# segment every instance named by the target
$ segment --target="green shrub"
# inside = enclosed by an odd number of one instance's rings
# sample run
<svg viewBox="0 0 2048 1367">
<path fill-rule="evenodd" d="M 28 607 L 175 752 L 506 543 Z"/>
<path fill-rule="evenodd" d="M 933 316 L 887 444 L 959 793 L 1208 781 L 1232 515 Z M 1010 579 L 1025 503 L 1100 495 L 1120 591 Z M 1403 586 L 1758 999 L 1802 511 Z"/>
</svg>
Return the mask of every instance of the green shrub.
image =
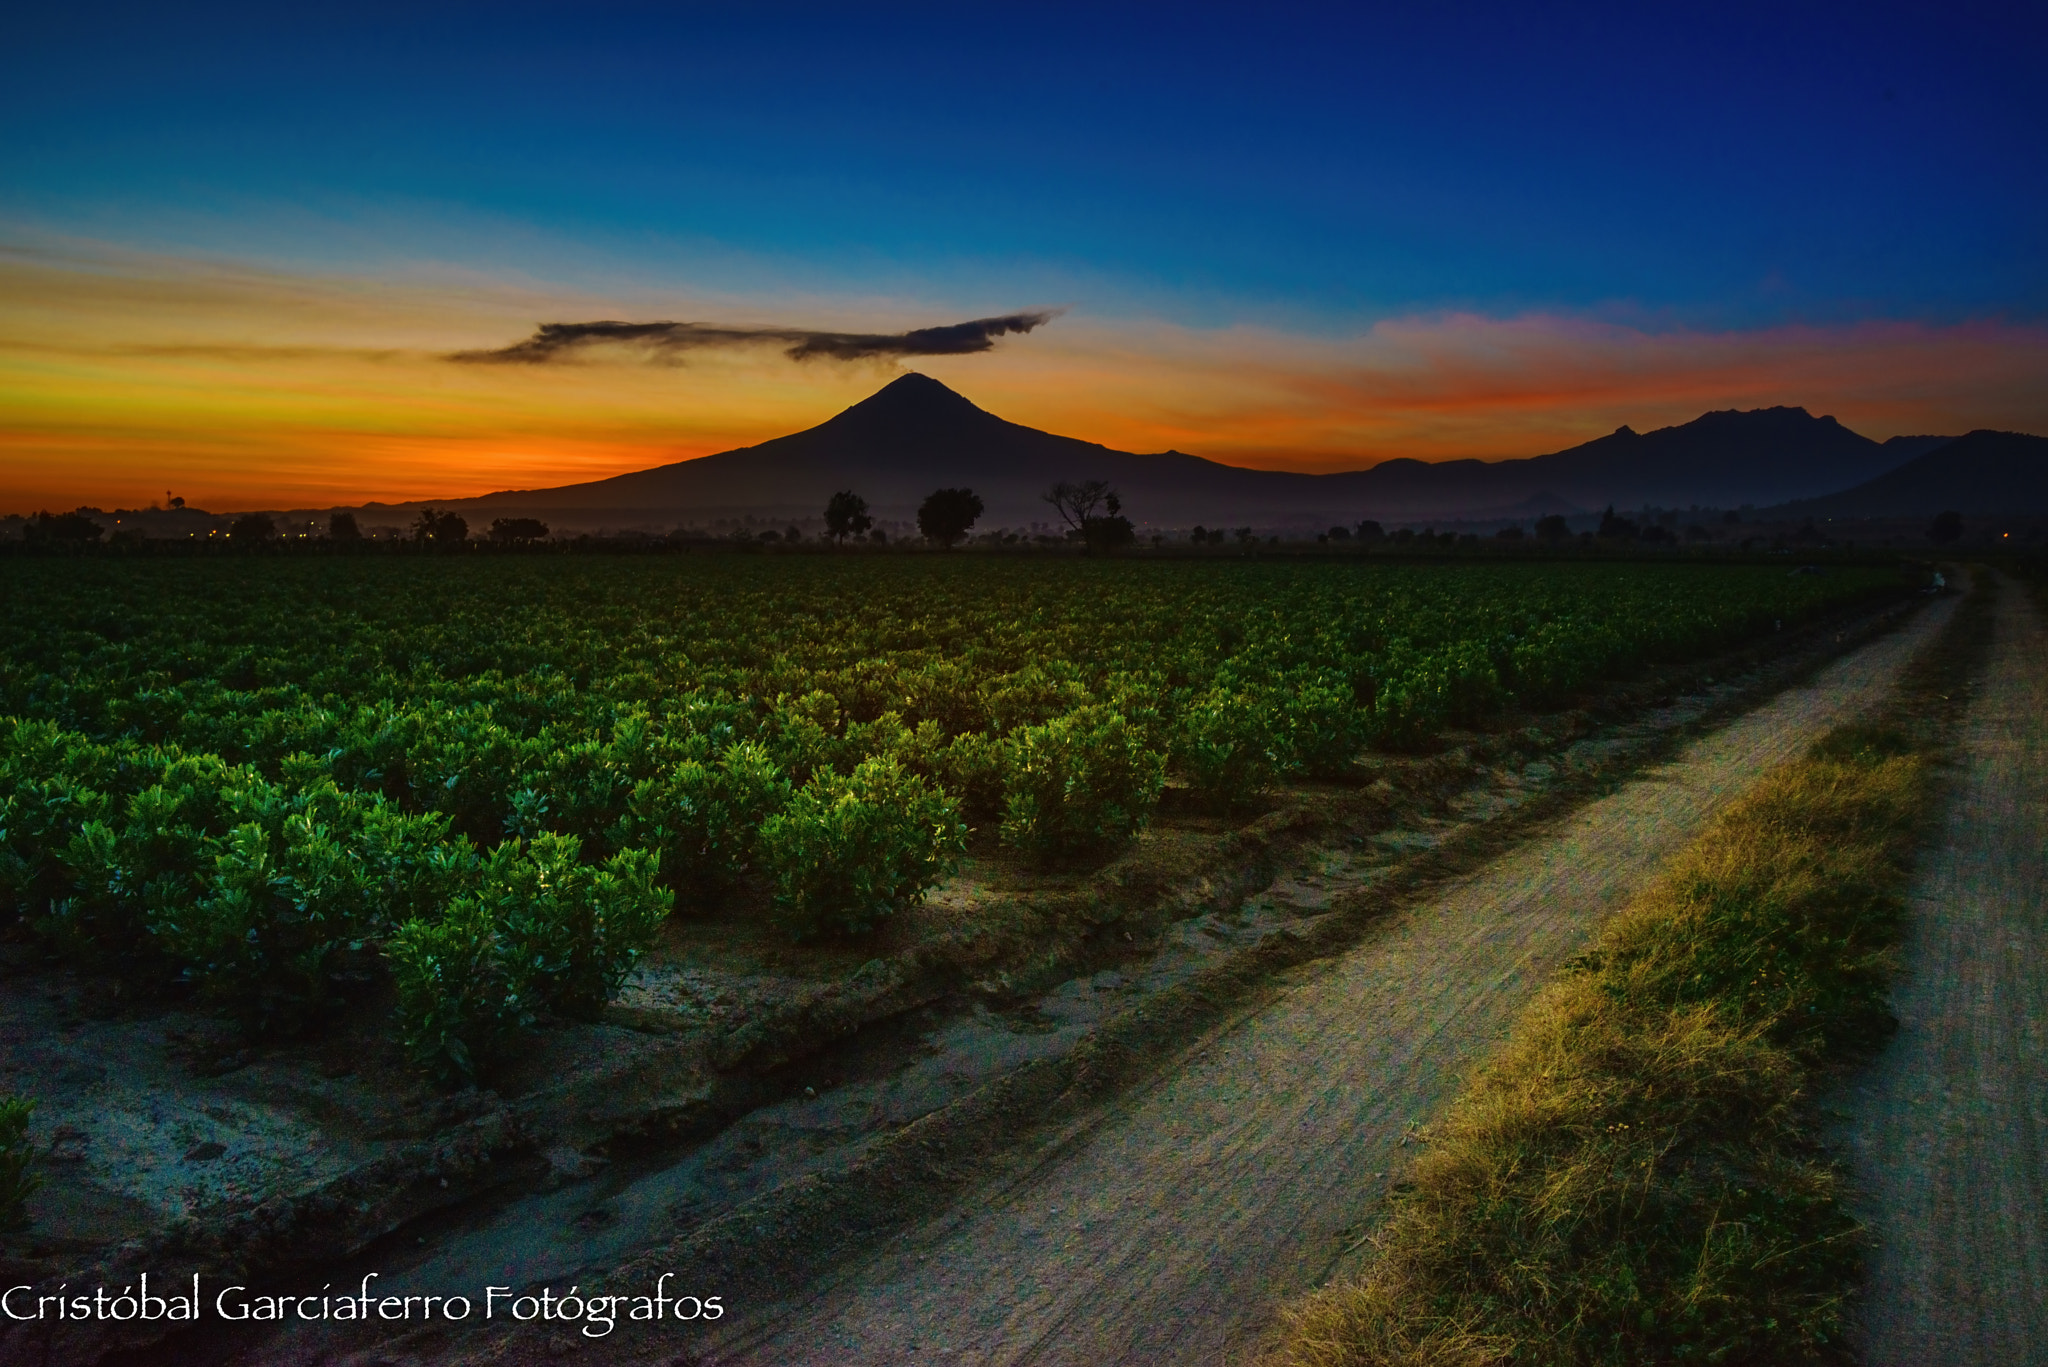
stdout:
<svg viewBox="0 0 2048 1367">
<path fill-rule="evenodd" d="M 1053 657 L 1037 659 L 1014 672 L 989 679 L 980 686 L 980 708 L 999 733 L 1045 721 L 1090 702 L 1090 695 L 1084 672 L 1075 661 Z"/>
<path fill-rule="evenodd" d="M 813 777 L 784 808 L 762 825 L 761 851 L 774 879 L 777 923 L 798 939 L 828 932 L 859 933 L 914 903 L 953 867 L 967 835 L 955 802 L 889 757 L 871 757 L 847 777 L 828 770 Z"/>
<path fill-rule="evenodd" d="M 1001 739 L 983 732 L 969 731 L 953 736 L 936 761 L 941 785 L 960 801 L 963 817 L 972 822 L 992 821 L 1001 813 L 1004 797 L 1004 744 Z"/>
<path fill-rule="evenodd" d="M 652 939 L 673 904 L 674 894 L 658 886 L 659 860 L 649 851 L 625 850 L 596 866 L 579 863 L 581 841 L 573 836 L 550 834 L 536 838 L 523 849 L 509 842 L 490 853 L 481 869 L 474 901 L 489 910 L 501 928 L 501 942 L 512 963 L 514 983 L 529 1000 L 576 1019 L 596 1019 Z"/>
<path fill-rule="evenodd" d="M 410 920 L 393 935 L 386 949 L 397 999 L 396 1014 L 401 1041 L 410 1060 L 446 1083 L 471 1082 L 499 1058 L 536 1013 L 491 908 L 472 897 L 454 901 L 439 921 Z"/>
<path fill-rule="evenodd" d="M 1285 700 L 1282 716 L 1293 764 L 1314 777 L 1333 778 L 1345 775 L 1367 742 L 1368 718 L 1358 709 L 1350 682 L 1333 670 L 1295 676 L 1284 688 Z"/>
<path fill-rule="evenodd" d="M 800 696 L 778 695 L 767 723 L 773 755 L 783 769 L 801 780 L 844 761 L 848 749 L 843 733 L 843 716 L 836 696 L 816 688 Z"/>
<path fill-rule="evenodd" d="M 105 817 L 110 805 L 106 795 L 63 776 L 40 778 L 18 777 L 0 770 L 0 903 L 22 916 L 34 918 L 51 915 L 53 903 L 66 899 L 71 889 L 61 857 L 75 833 L 87 822 Z"/>
<path fill-rule="evenodd" d="M 168 779 L 133 795 L 118 829 L 101 822 L 86 822 L 65 856 L 78 890 L 71 909 L 72 933 L 94 932 L 102 942 L 141 934 L 149 957 L 130 951 L 128 966 L 134 970 L 181 969 L 203 1000 L 261 1032 L 293 1031 L 320 1015 L 339 975 L 369 968 L 373 942 L 409 916 L 439 905 L 466 886 L 475 853 L 464 839 L 450 842 L 446 815 L 406 815 L 378 797 L 344 793 L 323 777 L 288 795 L 244 771 L 228 770 L 231 786 L 195 784 L 184 762 L 164 766 Z"/>
<path fill-rule="evenodd" d="M 1226 809 L 1246 804 L 1279 779 L 1292 765 L 1292 748 L 1280 733 L 1279 707 L 1265 694 L 1248 690 L 1213 689 L 1192 702 L 1183 710 L 1172 753 L 1172 765 L 1198 799 L 1212 807 Z"/>
<path fill-rule="evenodd" d="M 321 825 L 302 815 L 288 820 L 277 837 L 254 822 L 230 830 L 205 879 L 205 892 L 192 902 L 157 917 L 152 928 L 166 951 L 186 965 L 205 1002 L 223 1008 L 254 1030 L 290 1032 L 306 1022 L 326 1000 L 337 957 L 350 945 L 360 951 L 371 927 L 365 923 L 354 861 Z"/>
<path fill-rule="evenodd" d="M 1006 740 L 1003 751 L 1006 798 L 1002 840 L 1044 864 L 1064 859 L 1106 857 L 1122 847 L 1148 822 L 1164 785 L 1164 757 L 1144 747 L 1142 737 L 1119 712 L 1092 704 L 1040 725 L 1024 727 Z"/>
<path fill-rule="evenodd" d="M 749 865 L 761 823 L 788 801 L 791 785 L 766 750 L 756 743 L 731 743 L 713 765 L 687 759 L 663 774 L 636 784 L 627 802 L 627 814 L 611 833 L 615 845 L 658 850 L 661 876 L 690 902 L 709 902 L 727 890 Z"/>
<path fill-rule="evenodd" d="M 40 1184 L 36 1150 L 27 1132 L 35 1103 L 23 1098 L 0 1096 L 0 1230 L 19 1228 L 26 1223 L 25 1201 Z"/>
</svg>

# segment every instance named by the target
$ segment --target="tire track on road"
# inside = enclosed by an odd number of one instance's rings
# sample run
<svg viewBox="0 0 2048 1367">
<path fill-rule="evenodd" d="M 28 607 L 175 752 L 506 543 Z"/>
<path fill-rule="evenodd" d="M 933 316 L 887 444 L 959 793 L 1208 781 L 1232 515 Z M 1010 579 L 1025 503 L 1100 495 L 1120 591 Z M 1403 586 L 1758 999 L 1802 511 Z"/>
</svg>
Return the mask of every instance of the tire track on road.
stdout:
<svg viewBox="0 0 2048 1367">
<path fill-rule="evenodd" d="M 1989 670 L 1969 705 L 1958 747 L 1962 764 L 1938 838 L 1915 878 L 1904 973 L 1894 1003 L 1900 1031 L 1850 1091 L 1852 1157 L 1863 1196 L 1860 1212 L 1877 1238 L 1863 1314 L 1871 1367 L 1940 1362 L 1947 1367 L 2048 1362 L 2048 630 L 2021 585 L 2001 584 Z"/>
</svg>

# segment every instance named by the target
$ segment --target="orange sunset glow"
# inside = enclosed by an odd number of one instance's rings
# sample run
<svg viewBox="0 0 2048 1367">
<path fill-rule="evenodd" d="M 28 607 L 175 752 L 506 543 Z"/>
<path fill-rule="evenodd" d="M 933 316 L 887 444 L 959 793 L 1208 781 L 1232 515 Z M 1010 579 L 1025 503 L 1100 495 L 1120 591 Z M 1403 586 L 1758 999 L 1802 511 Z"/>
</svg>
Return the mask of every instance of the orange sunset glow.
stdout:
<svg viewBox="0 0 2048 1367">
<path fill-rule="evenodd" d="M 85 248 L 0 256 L 0 506 L 142 506 L 172 491 L 205 508 L 307 506 L 452 497 L 578 482 L 751 444 L 821 422 L 907 369 L 924 370 L 1010 420 L 1132 451 L 1181 450 L 1231 464 L 1309 471 L 1356 469 L 1390 458 L 1521 457 L 1561 448 L 1626 423 L 1645 431 L 1719 408 L 1801 404 L 1870 436 L 2048 425 L 2048 329 L 2000 323 L 1797 325 L 1715 333 L 1541 312 L 1501 318 L 1459 312 L 1391 317 L 1349 336 L 1315 337 L 1247 326 L 1212 329 L 1067 313 L 1029 339 L 982 354 L 896 361 L 791 361 L 773 348 L 705 349 L 666 363 L 607 347 L 547 366 L 474 366 L 449 361 L 449 352 L 511 343 L 545 317 L 733 317 L 744 301 L 585 296 L 457 275 L 375 280 L 239 268 Z M 896 327 L 925 325 L 938 309 L 806 302 L 777 310 Z"/>
</svg>

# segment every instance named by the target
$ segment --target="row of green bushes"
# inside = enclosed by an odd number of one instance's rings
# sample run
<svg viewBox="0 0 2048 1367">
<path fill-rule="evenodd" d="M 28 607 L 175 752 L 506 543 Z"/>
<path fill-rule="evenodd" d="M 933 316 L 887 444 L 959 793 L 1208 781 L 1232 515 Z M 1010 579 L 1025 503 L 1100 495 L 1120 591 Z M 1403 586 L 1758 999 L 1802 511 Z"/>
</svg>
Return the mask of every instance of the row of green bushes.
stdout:
<svg viewBox="0 0 2048 1367">
<path fill-rule="evenodd" d="M 153 982 L 176 982 L 259 1031 L 292 1031 L 325 1011 L 332 996 L 402 970 L 402 1029 L 424 1062 L 455 1070 L 540 1014 L 583 1014 L 658 923 L 657 901 L 713 906 L 745 875 L 768 889 L 775 921 L 793 937 L 862 932 L 920 898 L 959 853 L 970 822 L 1047 866 L 1112 856 L 1150 819 L 1170 772 L 1198 799 L 1226 807 L 1291 774 L 1340 775 L 1364 746 L 1408 746 L 1661 652 L 1694 650 L 1883 586 L 1737 569 L 1691 579 L 1634 570 L 1343 575 L 1165 570 L 1142 581 L 994 565 L 1002 595 L 909 565 L 791 564 L 770 575 L 745 567 L 493 565 L 387 579 L 378 565 L 352 563 L 308 577 L 287 566 L 259 578 L 201 565 L 138 578 L 101 564 L 61 577 L 27 564 L 0 611 L 18 629 L 0 663 L 0 752 L 0 901 L 62 954 Z M 588 895 L 536 903 L 565 926 L 618 926 L 571 966 L 528 921 L 545 868 L 588 869 Z M 496 995 L 502 1019 L 457 1005 Z"/>
<path fill-rule="evenodd" d="M 733 743 L 756 745 L 793 785 L 887 754 L 959 799 L 970 823 L 992 826 L 1009 806 L 1004 748 L 1022 732 L 1091 705 L 1120 710 L 1193 794 L 1221 805 L 1290 772 L 1339 773 L 1361 746 L 1403 747 L 1521 706 L 1551 704 L 1587 682 L 1648 659 L 1703 650 L 1878 588 L 1881 574 L 1788 577 L 1781 570 L 1599 567 L 1371 574 L 1167 566 L 1135 579 L 992 564 L 967 580 L 862 564 L 789 565 L 766 577 L 741 567 L 559 566 L 499 565 L 391 580 L 351 561 L 344 576 L 240 578 L 197 572 L 181 597 L 177 577 L 118 585 L 39 582 L 17 597 L 40 606 L 0 665 L 0 714 L 48 720 L 96 739 L 155 742 L 254 766 L 276 781 L 307 756 L 343 789 L 381 793 L 409 812 L 443 812 L 477 844 L 554 829 L 611 852 L 645 842 L 622 826 L 635 786 L 688 762 L 714 767 Z M 351 594 L 349 574 L 377 588 Z"/>
<path fill-rule="evenodd" d="M 1197 798 L 1224 806 L 1289 774 L 1336 775 L 1367 745 L 1414 746 L 1451 724 L 1479 724 L 1511 703 L 1482 650 L 1455 647 L 1430 654 L 1393 651 L 1370 704 L 1360 700 L 1358 681 L 1338 668 L 1266 674 L 1255 664 L 1223 673 L 1207 690 L 1174 692 L 1146 679 L 1125 678 L 1106 690 L 1089 690 L 1055 670 L 1026 671 L 994 705 L 1011 716 L 1002 730 L 949 732 L 932 719 L 913 724 L 891 709 L 868 721 L 851 720 L 835 695 L 822 690 L 779 697 L 761 711 L 709 696 L 669 701 L 664 718 L 639 707 L 616 708 L 600 734 L 572 738 L 545 722 L 534 731 L 519 698 L 454 704 L 429 696 L 412 705 L 295 706 L 208 717 L 186 686 L 142 691 L 112 708 L 118 734 L 231 758 L 278 778 L 330 779 L 347 790 L 381 793 L 406 811 L 445 813 L 458 831 L 480 842 L 547 829 L 570 832 L 615 849 L 641 843 L 650 801 L 720 786 L 712 777 L 739 745 L 748 769 L 776 771 L 744 793 L 716 797 L 742 826 L 757 823 L 787 795 L 774 789 L 831 769 L 847 775 L 870 757 L 889 756 L 960 798 L 971 821 L 990 822 L 1003 812 L 1025 767 L 1017 756 L 1037 746 L 1022 734 L 1081 712 L 1118 711 Z M 684 887 L 715 894 L 723 877 L 719 853 L 731 839 L 707 831 L 706 868 L 674 870 Z"/>
<path fill-rule="evenodd" d="M 736 744 L 713 766 L 690 763 L 635 786 L 626 815 L 633 844 L 586 863 L 580 836 L 539 829 L 484 847 L 451 830 L 445 813 L 407 813 L 378 793 L 349 792 L 306 762 L 280 784 L 247 767 L 159 746 L 100 745 L 46 724 L 0 719 L 0 904 L 67 960 L 147 985 L 178 984 L 257 1034 L 290 1034 L 318 1020 L 351 991 L 389 971 L 397 991 L 399 1029 L 416 1060 L 444 1075 L 467 1075 L 545 1013 L 589 1020 L 602 1010 L 675 903 L 672 882 L 735 878 L 756 858 L 771 872 L 776 920 L 795 937 L 865 930 L 916 900 L 950 869 L 967 836 L 956 802 L 889 757 L 868 759 L 846 776 L 825 768 L 794 790 L 755 748 Z"/>
</svg>

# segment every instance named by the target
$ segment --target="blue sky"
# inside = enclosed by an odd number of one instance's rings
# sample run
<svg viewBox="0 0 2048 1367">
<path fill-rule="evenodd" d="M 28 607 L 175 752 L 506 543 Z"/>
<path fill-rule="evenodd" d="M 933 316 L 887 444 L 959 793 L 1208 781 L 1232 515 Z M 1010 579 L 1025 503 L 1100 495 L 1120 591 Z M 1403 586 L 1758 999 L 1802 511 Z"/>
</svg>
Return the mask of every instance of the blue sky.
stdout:
<svg viewBox="0 0 2048 1367">
<path fill-rule="evenodd" d="M 1334 327 L 1414 308 L 1621 308 L 1727 325 L 1874 316 L 2039 318 L 2048 306 L 2048 29 L 2040 8 L 1715 6 L 1062 7 L 402 6 L 65 6 L 18 15 L 6 48 L 0 181 L 11 214 L 140 243 L 328 261 L 450 251 L 496 221 L 481 258 L 552 277 L 604 271 L 707 272 L 736 284 L 918 291 L 969 306 L 1014 307 L 1059 290 L 1199 323 L 1252 317 Z"/>
<path fill-rule="evenodd" d="M 1993 392 L 1944 390 L 1914 417 L 1896 391 L 1801 391 L 1872 422 L 2035 421 L 2018 398 L 2048 318 L 2048 9 L 2038 6 L 103 5 L 23 8 L 0 49 L 0 249 L 57 254 L 82 271 L 96 254 L 148 253 L 161 274 L 227 265 L 312 280 L 468 279 L 649 317 L 689 300 L 748 321 L 935 322 L 1029 308 L 1072 311 L 1042 336 L 1253 330 L 1285 349 L 1354 340 L 1404 319 L 1561 320 L 1559 328 L 1622 327 L 1642 336 L 1788 337 L 1920 328 L 1940 346 L 1961 327 L 2013 359 Z M 1300 461 L 1401 454 L 1406 429 L 1328 423 Z M 1651 420 L 1691 405 L 1798 400 L 1749 381 L 1683 384 L 1642 400 Z M 1484 426 L 1415 453 L 1521 451 L 1551 436 Z M 1058 407 L 1012 377 L 995 387 L 1043 417 Z M 1220 445 L 1287 463 L 1287 443 Z"/>
</svg>

